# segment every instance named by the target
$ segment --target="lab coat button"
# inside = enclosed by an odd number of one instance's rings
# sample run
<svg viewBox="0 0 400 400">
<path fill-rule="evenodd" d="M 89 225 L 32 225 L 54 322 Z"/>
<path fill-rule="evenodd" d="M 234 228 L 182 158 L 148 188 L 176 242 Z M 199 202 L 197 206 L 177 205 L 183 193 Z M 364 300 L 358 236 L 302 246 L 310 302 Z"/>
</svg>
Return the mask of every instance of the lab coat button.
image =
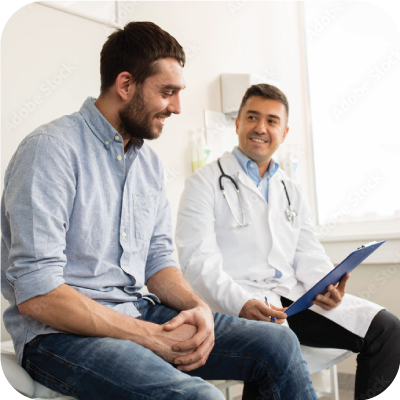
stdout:
<svg viewBox="0 0 400 400">
<path fill-rule="evenodd" d="M 117 155 L 117 159 L 119 162 L 122 158 L 122 157 L 120 154 L 118 157 Z"/>
<path fill-rule="evenodd" d="M 124 232 L 123 231 L 121 235 L 123 236 L 121 237 L 126 237 L 126 233 Z"/>
</svg>

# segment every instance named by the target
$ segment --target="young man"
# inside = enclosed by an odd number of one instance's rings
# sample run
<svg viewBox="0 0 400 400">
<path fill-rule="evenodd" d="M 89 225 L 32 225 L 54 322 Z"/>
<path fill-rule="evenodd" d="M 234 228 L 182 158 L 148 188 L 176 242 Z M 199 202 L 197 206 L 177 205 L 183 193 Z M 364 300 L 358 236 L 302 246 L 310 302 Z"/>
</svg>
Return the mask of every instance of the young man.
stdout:
<svg viewBox="0 0 400 400">
<path fill-rule="evenodd" d="M 272 156 L 288 135 L 288 102 L 285 95 L 274 86 L 261 84 L 250 87 L 244 95 L 236 122 L 239 146 L 224 154 L 218 162 L 212 163 L 197 171 L 187 179 L 179 210 L 176 237 L 182 271 L 196 292 L 216 311 L 249 319 L 270 322 L 272 316 L 282 323 L 280 306 L 287 307 L 309 289 L 333 268 L 314 232 L 309 208 L 299 187 L 282 172 Z M 348 273 L 337 287 L 330 286 L 328 296 L 317 296 L 311 309 L 288 318 L 288 322 L 302 344 L 313 347 L 345 349 L 359 354 L 355 389 L 356 399 L 372 398 L 386 389 L 396 376 L 400 362 L 400 322 L 395 316 L 372 303 L 344 293 Z M 238 185 L 240 200 L 233 182 L 227 176 L 233 179 Z M 273 307 L 269 308 L 264 300 L 266 295 Z M 293 212 L 288 212 L 290 204 Z"/>
<path fill-rule="evenodd" d="M 130 23 L 109 37 L 101 52 L 101 93 L 98 99 L 88 98 L 78 112 L 41 126 L 23 140 L 7 168 L 2 206 L 2 293 L 11 304 L 4 314 L 4 322 L 13 339 L 19 362 L 34 379 L 59 392 L 80 399 L 223 399 L 222 394 L 212 385 L 201 379 L 235 379 L 256 383 L 262 399 L 316 399 L 297 338 L 288 329 L 211 312 L 210 308 L 193 292 L 177 268 L 172 257 L 171 222 L 161 163 L 156 154 L 144 143 L 144 139 L 157 139 L 168 117 L 181 112 L 179 94 L 185 85 L 182 72 L 185 61 L 183 49 L 174 38 L 154 24 L 147 22 Z M 152 294 L 141 292 L 145 283 Z"/>
</svg>

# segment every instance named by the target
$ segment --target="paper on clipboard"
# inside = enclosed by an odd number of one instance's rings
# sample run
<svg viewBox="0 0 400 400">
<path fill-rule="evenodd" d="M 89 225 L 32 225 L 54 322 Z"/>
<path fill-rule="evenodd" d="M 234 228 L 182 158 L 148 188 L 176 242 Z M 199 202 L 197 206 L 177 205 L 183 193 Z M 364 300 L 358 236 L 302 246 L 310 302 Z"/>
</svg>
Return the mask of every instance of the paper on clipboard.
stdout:
<svg viewBox="0 0 400 400">
<path fill-rule="evenodd" d="M 290 306 L 285 312 L 288 317 L 306 309 L 307 309 L 313 305 L 313 301 L 317 295 L 327 293 L 327 287 L 331 284 L 336 285 L 345 274 L 352 271 L 385 242 L 385 240 L 380 242 L 372 242 L 362 246 L 353 252 L 316 284 L 307 292 L 292 304 Z"/>
</svg>

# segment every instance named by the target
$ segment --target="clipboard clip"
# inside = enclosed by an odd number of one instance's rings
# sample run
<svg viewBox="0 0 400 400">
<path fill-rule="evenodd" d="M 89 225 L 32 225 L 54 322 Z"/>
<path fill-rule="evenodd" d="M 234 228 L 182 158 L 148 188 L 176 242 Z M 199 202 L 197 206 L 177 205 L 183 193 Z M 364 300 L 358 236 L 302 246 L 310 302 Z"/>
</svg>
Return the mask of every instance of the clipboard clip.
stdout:
<svg viewBox="0 0 400 400">
<path fill-rule="evenodd" d="M 364 248 L 377 243 L 376 241 L 371 241 L 373 242 L 370 242 L 357 248 L 357 250 Z"/>
</svg>

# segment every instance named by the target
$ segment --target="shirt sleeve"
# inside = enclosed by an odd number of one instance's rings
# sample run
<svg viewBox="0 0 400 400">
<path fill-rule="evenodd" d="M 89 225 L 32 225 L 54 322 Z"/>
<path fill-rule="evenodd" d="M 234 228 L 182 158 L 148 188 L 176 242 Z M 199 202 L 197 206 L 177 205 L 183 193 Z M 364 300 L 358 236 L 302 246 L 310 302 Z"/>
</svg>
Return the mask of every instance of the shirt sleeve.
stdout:
<svg viewBox="0 0 400 400">
<path fill-rule="evenodd" d="M 207 302 L 213 311 L 217 311 L 230 315 L 238 316 L 245 303 L 252 298 L 252 294 L 243 289 L 228 273 L 223 270 L 223 257 L 218 245 L 214 226 L 215 222 L 214 198 L 215 194 L 212 186 L 202 169 L 196 172 L 187 179 L 180 203 L 177 223 L 176 240 L 182 272 L 191 285 L 195 292 Z"/>
<path fill-rule="evenodd" d="M 293 266 L 296 276 L 303 284 L 306 290 L 308 290 L 312 287 L 321 279 L 334 268 L 322 245 L 319 241 L 314 230 L 311 215 L 311 211 L 306 201 L 305 197 L 301 192 L 301 208 L 299 213 L 300 219 L 300 231 L 295 253 Z"/>
<path fill-rule="evenodd" d="M 13 163 L 8 172 L 4 194 L 4 210 L 11 234 L 8 242 L 9 258 L 9 265 L 6 272 L 7 281 L 14 287 L 17 305 L 34 297 L 48 293 L 64 283 L 63 274 L 63 269 L 66 264 L 66 257 L 64 252 L 66 245 L 66 235 L 69 225 L 69 217 L 72 211 L 76 187 L 75 177 L 70 158 L 64 144 L 54 137 L 43 134 L 37 134 L 27 139 L 19 148 Z"/>
<path fill-rule="evenodd" d="M 146 263 L 145 274 L 145 282 L 147 282 L 149 278 L 157 272 L 167 267 L 176 267 L 176 263 L 173 257 L 172 225 L 170 205 L 166 193 L 166 186 L 163 172 L 160 173 L 162 182 L 158 200 L 154 227 L 150 241 L 149 249 Z"/>
</svg>

